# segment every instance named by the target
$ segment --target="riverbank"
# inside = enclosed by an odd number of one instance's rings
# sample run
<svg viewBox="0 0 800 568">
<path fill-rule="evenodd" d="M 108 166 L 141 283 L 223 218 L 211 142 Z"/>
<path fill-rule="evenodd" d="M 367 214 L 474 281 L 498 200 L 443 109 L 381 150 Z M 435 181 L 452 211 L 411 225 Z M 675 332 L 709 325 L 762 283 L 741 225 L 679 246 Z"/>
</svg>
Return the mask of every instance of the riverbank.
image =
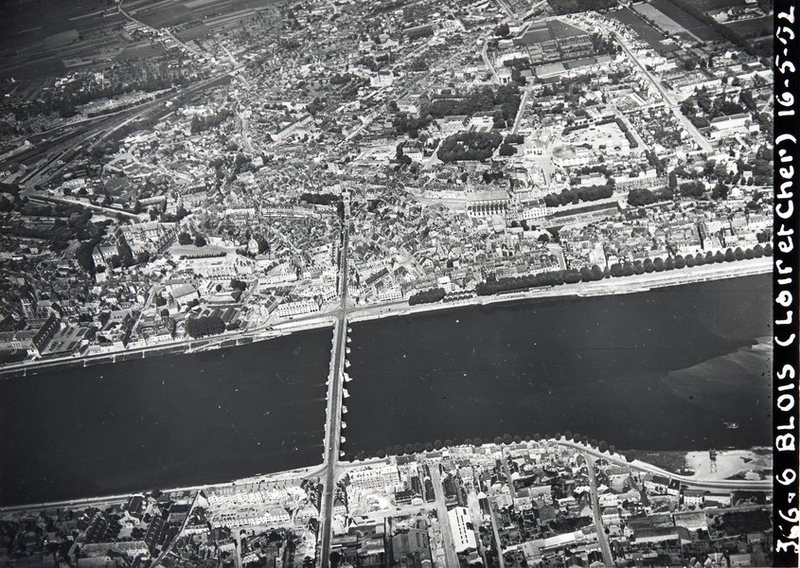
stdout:
<svg viewBox="0 0 800 568">
<path fill-rule="evenodd" d="M 362 322 L 384 318 L 478 306 L 484 306 L 519 301 L 553 298 L 602 296 L 637 293 L 660 288 L 767 273 L 773 271 L 772 257 L 753 259 L 621 277 L 608 278 L 598 281 L 577 283 L 488 296 L 476 296 L 455 302 L 408 305 L 407 300 L 375 305 L 351 307 L 348 314 L 348 322 Z M 111 363 L 127 360 L 174 354 L 207 351 L 273 339 L 301 331 L 332 327 L 336 314 L 324 313 L 281 321 L 260 328 L 199 339 L 184 339 L 156 345 L 83 356 L 0 365 L 0 379 L 33 374 L 43 371 Z"/>
<path fill-rule="evenodd" d="M 749 481 L 756 482 L 770 480 L 772 472 L 772 450 L 768 447 L 754 447 L 746 449 L 729 449 L 705 451 L 636 451 L 637 459 L 663 470 L 669 475 L 680 475 L 687 480 L 698 481 Z"/>
<path fill-rule="evenodd" d="M 728 484 L 730 489 L 769 490 L 764 484 L 766 472 L 771 472 L 771 449 L 757 447 L 740 450 L 727 450 L 716 453 L 716 465 L 712 466 L 708 452 L 670 452 L 678 455 L 691 472 L 680 472 L 671 467 L 660 466 L 658 457 L 652 462 L 641 459 L 628 460 L 620 453 L 600 452 L 594 448 L 562 439 L 550 438 L 541 443 L 552 443 L 584 451 L 635 471 L 679 478 L 687 483 L 710 484 L 717 482 Z M 218 483 L 178 487 L 160 490 L 162 493 L 173 494 L 224 488 L 233 488 L 258 484 L 296 483 L 300 479 L 313 479 L 321 475 L 324 465 L 319 465 L 266 474 L 261 474 Z M 0 515 L 19 513 L 29 514 L 57 509 L 79 511 L 88 507 L 101 508 L 124 503 L 132 496 L 150 492 L 154 489 L 144 489 L 124 494 L 1 507 Z M 393 458 L 370 458 L 337 464 L 338 475 L 361 468 L 380 466 Z M 496 448 L 497 444 L 483 444 L 480 448 Z M 464 445 L 446 449 L 464 449 Z M 658 452 L 646 453 L 655 456 Z M 761 475 L 753 475 L 756 470 Z"/>
<path fill-rule="evenodd" d="M 720 392 L 718 384 L 696 379 L 699 391 L 682 388 L 683 375 L 669 375 L 687 369 L 701 380 L 723 367 L 731 383 L 746 385 L 739 375 L 758 378 L 757 363 L 769 372 L 765 349 L 753 349 L 754 341 L 770 334 L 771 276 L 766 274 L 655 290 L 646 294 L 528 301 L 355 324 L 350 331 L 346 455 L 389 453 L 419 443 L 487 439 L 506 433 L 532 439 L 537 433 L 576 431 L 622 448 L 698 451 L 733 447 L 741 449 L 769 445 L 769 422 L 754 402 L 768 395 L 768 383 L 753 381 L 749 391 Z M 99 367 L 44 373 L 35 380 L 1 380 L 0 453 L 13 468 L 0 468 L 0 503 L 7 505 L 50 502 L 96 495 L 118 495 L 143 488 L 194 486 L 319 464 L 325 448 L 322 444 L 332 333 L 326 328 L 219 351 L 127 361 L 112 368 Z M 722 415 L 707 407 L 708 391 L 736 398 L 724 407 L 736 409 L 736 416 Z M 736 431 L 725 427 L 726 420 L 740 424 Z"/>
<path fill-rule="evenodd" d="M 88 355 L 63 357 L 0 366 L 0 379 L 33 375 L 43 372 L 93 366 L 160 356 L 194 353 L 245 345 L 286 336 L 296 332 L 312 330 L 332 326 L 332 316 L 323 316 L 309 321 L 280 323 L 275 326 L 229 333 L 197 339 L 183 339 L 135 348 L 116 350 Z"/>
<path fill-rule="evenodd" d="M 317 477 L 322 466 L 313 466 L 311 467 L 299 468 L 268 474 L 261 474 L 224 482 L 163 489 L 159 492 L 172 494 L 224 488 L 234 488 L 239 486 L 263 483 L 268 484 L 288 483 L 300 478 L 304 479 Z M 41 512 L 56 509 L 82 510 L 88 507 L 101 508 L 124 503 L 132 496 L 152 492 L 153 488 L 121 494 L 108 496 L 89 497 L 77 499 L 0 507 L 0 514 Z"/>
<path fill-rule="evenodd" d="M 419 304 L 411 307 L 407 302 L 384 305 L 357 307 L 353 308 L 348 316 L 350 322 L 368 321 L 388 317 L 454 309 L 478 305 L 483 306 L 525 300 L 544 299 L 554 297 L 582 297 L 616 295 L 644 292 L 655 289 L 723 279 L 768 273 L 773 270 L 772 257 L 763 257 L 758 259 L 745 260 L 728 263 L 698 266 L 670 271 L 611 278 L 590 282 L 583 282 L 517 292 L 486 296 L 477 296 L 464 300 L 448 303 Z"/>
</svg>

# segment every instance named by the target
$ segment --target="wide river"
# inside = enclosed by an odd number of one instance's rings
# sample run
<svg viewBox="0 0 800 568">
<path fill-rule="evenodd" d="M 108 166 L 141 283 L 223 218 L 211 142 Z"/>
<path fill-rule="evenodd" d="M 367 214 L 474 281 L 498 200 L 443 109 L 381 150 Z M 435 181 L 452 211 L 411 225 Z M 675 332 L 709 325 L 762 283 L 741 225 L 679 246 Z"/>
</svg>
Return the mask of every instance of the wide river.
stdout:
<svg viewBox="0 0 800 568">
<path fill-rule="evenodd" d="M 588 298 L 566 298 L 473 307 L 353 324 L 350 361 L 344 449 L 351 455 L 409 443 L 482 437 L 485 442 L 504 434 L 527 436 L 571 430 L 625 449 L 697 449 L 770 444 L 770 365 L 771 277 L 764 275 L 655 290 L 648 293 Z M 331 330 L 317 330 L 260 343 L 201 354 L 167 356 L 0 380 L 0 505 L 31 503 L 216 482 L 321 463 Z M 738 429 L 726 429 L 725 423 L 737 422 Z"/>
<path fill-rule="evenodd" d="M 216 482 L 321 463 L 327 377 L 332 335 L 328 330 L 317 330 L 244 346 L 198 354 L 165 356 L 0 380 L 0 505 L 31 503 Z"/>
<path fill-rule="evenodd" d="M 625 449 L 702 449 L 770 445 L 771 275 L 764 275 L 708 282 L 626 295 L 519 302 L 385 319 L 353 325 L 349 374 L 345 450 L 352 455 L 363 450 L 368 454 L 400 444 L 481 438 L 485 443 L 505 434 L 525 437 L 571 430 Z M 726 423 L 738 423 L 738 429 L 727 429 Z"/>
</svg>

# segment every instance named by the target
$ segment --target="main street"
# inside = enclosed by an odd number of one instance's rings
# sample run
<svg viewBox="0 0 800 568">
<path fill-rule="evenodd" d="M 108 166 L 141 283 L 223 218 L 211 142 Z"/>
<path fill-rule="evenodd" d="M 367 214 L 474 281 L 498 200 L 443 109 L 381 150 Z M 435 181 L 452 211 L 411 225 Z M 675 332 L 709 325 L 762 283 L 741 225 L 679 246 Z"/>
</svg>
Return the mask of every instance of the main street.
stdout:
<svg viewBox="0 0 800 568">
<path fill-rule="evenodd" d="M 672 112 L 675 117 L 703 151 L 710 154 L 714 150 L 709 142 L 680 110 L 679 106 L 670 93 L 669 94 L 664 86 L 641 62 L 636 55 L 628 46 L 620 35 L 615 32 L 612 32 L 614 39 L 622 48 L 630 59 L 638 68 L 642 74 L 661 96 L 663 101 Z"/>
<path fill-rule="evenodd" d="M 327 568 L 329 564 L 332 527 L 331 526 L 333 505 L 339 462 L 341 435 L 341 422 L 344 370 L 347 330 L 347 290 L 348 270 L 347 257 L 349 237 L 348 220 L 349 204 L 345 198 L 345 211 L 342 221 L 342 237 L 339 264 L 340 308 L 335 322 L 332 358 L 328 388 L 328 400 L 325 430 L 323 473 L 323 490 L 320 511 L 320 528 L 318 565 Z"/>
<path fill-rule="evenodd" d="M 434 490 L 437 513 L 437 517 L 443 540 L 445 556 L 445 568 L 459 568 L 459 562 L 456 553 L 450 526 L 450 520 L 447 513 L 446 500 L 444 493 L 438 464 L 432 464 L 430 467 L 431 479 Z"/>
<path fill-rule="evenodd" d="M 584 452 L 582 454 L 586 461 L 588 473 L 593 515 L 595 527 L 603 559 L 603 563 L 608 567 L 614 566 L 613 558 L 603 524 L 599 503 L 596 478 L 594 469 L 595 465 L 595 456 Z"/>
<path fill-rule="evenodd" d="M 668 91 L 660 80 L 650 72 L 647 68 L 639 59 L 637 55 L 628 45 L 624 37 L 600 19 L 594 19 L 590 22 L 584 19 L 579 22 L 584 24 L 583 29 L 588 32 L 595 26 L 602 26 L 604 30 L 612 36 L 614 40 L 623 50 L 628 58 L 638 69 L 641 74 L 657 92 L 665 104 L 703 152 L 709 154 L 713 152 L 713 148 L 710 143 L 681 111 L 679 106 L 673 95 Z"/>
</svg>

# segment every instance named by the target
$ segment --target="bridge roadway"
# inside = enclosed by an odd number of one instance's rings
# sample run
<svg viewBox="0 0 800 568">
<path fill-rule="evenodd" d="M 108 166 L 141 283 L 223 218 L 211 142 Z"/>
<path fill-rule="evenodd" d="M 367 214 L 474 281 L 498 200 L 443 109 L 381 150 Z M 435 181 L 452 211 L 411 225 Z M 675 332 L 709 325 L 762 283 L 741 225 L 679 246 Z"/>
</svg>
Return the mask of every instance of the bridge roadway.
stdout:
<svg viewBox="0 0 800 568">
<path fill-rule="evenodd" d="M 341 423 L 345 356 L 347 332 L 347 277 L 348 273 L 347 258 L 348 241 L 347 208 L 346 204 L 342 233 L 342 245 L 340 253 L 340 309 L 335 321 L 332 357 L 328 388 L 328 400 L 325 433 L 323 472 L 323 490 L 320 511 L 321 523 L 318 565 L 324 568 L 329 566 L 332 514 L 336 480 L 338 476 L 341 435 Z"/>
</svg>

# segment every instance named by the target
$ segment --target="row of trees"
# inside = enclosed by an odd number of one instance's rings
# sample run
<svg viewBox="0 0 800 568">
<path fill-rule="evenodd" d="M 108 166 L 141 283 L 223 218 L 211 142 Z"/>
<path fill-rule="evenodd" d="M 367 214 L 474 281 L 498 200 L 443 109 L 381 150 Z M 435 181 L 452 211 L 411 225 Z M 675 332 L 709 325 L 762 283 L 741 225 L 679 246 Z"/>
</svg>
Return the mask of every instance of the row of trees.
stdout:
<svg viewBox="0 0 800 568">
<path fill-rule="evenodd" d="M 695 99 L 683 101 L 680 106 L 681 113 L 685 116 L 698 128 L 705 128 L 710 126 L 710 120 L 720 116 L 727 116 L 745 112 L 743 106 L 723 98 L 717 98 L 712 101 L 708 95 L 702 96 L 705 92 L 701 91 Z"/>
<path fill-rule="evenodd" d="M 95 241 L 85 241 L 80 244 L 76 250 L 76 255 L 75 253 L 76 260 L 83 270 L 90 275 L 95 273 L 96 268 L 93 256 L 93 251 L 99 240 Z"/>
<path fill-rule="evenodd" d="M 620 119 L 612 117 L 607 117 L 592 122 L 593 125 L 598 126 L 609 124 L 616 121 L 624 133 L 628 129 Z M 586 128 L 587 124 L 575 124 L 571 123 L 571 117 L 570 117 L 568 126 L 564 127 L 563 132 L 564 134 L 580 130 Z M 588 118 L 588 113 L 582 109 L 576 109 L 574 112 L 575 117 Z"/>
<path fill-rule="evenodd" d="M 556 14 L 560 15 L 588 11 L 602 11 L 617 6 L 617 0 L 548 0 L 548 3 Z"/>
<path fill-rule="evenodd" d="M 302 193 L 299 198 L 301 202 L 318 205 L 332 205 L 339 201 L 339 197 L 335 194 L 325 193 L 318 194 L 310 193 Z"/>
<path fill-rule="evenodd" d="M 242 291 L 246 290 L 247 286 L 247 283 L 243 281 L 236 279 L 232 279 L 230 283 L 230 285 L 231 289 L 236 290 Z"/>
<path fill-rule="evenodd" d="M 576 204 L 581 201 L 588 202 L 595 201 L 613 196 L 614 187 L 612 183 L 606 183 L 605 185 L 597 186 L 583 187 L 572 189 L 565 189 L 560 193 L 552 193 L 545 196 L 544 200 L 546 207 L 555 207 L 570 204 Z"/>
<path fill-rule="evenodd" d="M 429 126 L 432 121 L 432 115 L 426 115 L 423 117 L 415 117 L 403 112 L 397 112 L 393 117 L 393 127 L 398 135 L 408 134 L 410 138 L 415 139 L 419 137 L 420 130 L 423 130 Z"/>
<path fill-rule="evenodd" d="M 547 433 L 543 436 L 537 432 L 529 438 L 524 438 L 518 435 L 513 436 L 507 433 L 501 436 L 496 436 L 493 441 L 495 445 L 506 445 L 517 444 L 529 441 L 537 441 L 552 439 L 559 440 L 563 439 L 586 445 L 596 449 L 600 452 L 612 454 L 616 453 L 616 447 L 603 440 L 598 441 L 568 430 L 563 434 L 557 431 L 551 438 Z M 432 442 L 424 442 L 409 443 L 404 445 L 400 444 L 375 451 L 373 455 L 381 459 L 387 456 L 398 456 L 437 451 L 458 445 L 480 446 L 486 443 L 481 437 L 467 438 L 459 444 L 450 439 L 443 440 L 437 439 Z M 631 449 L 623 454 L 629 462 L 635 460 L 635 452 Z M 366 458 L 363 450 L 349 459 L 362 460 Z"/>
<path fill-rule="evenodd" d="M 332 85 L 342 85 L 346 84 L 352 80 L 358 77 L 349 73 L 340 74 L 336 73 L 331 76 L 329 80 Z"/>
<path fill-rule="evenodd" d="M 432 442 L 424 442 L 409 443 L 404 445 L 400 444 L 394 446 L 390 446 L 385 449 L 379 449 L 373 454 L 379 458 L 383 458 L 389 455 L 401 456 L 404 455 L 411 455 L 417 453 L 438 451 L 444 448 L 453 447 L 457 445 L 469 445 L 480 446 L 486 443 L 479 437 L 474 438 L 467 438 L 460 444 L 457 443 L 450 439 L 443 440 L 437 439 Z M 508 445 L 512 443 L 521 443 L 525 440 L 520 436 L 511 436 L 509 433 L 502 436 L 498 436 L 494 439 L 494 443 Z M 360 452 L 353 457 L 357 460 L 365 459 L 365 452 Z M 537 440 L 541 439 L 541 435 L 537 434 L 532 438 Z"/>
<path fill-rule="evenodd" d="M 445 297 L 445 293 L 444 289 L 436 287 L 418 292 L 410 296 L 408 300 L 409 305 L 413 305 L 439 302 Z"/>
<path fill-rule="evenodd" d="M 128 267 L 140 264 L 145 264 L 150 261 L 150 253 L 146 250 L 141 251 L 134 257 L 130 246 L 123 238 L 117 245 L 117 253 L 111 256 L 108 262 L 112 268 Z M 87 263 L 86 259 L 87 249 L 90 257 L 95 245 L 94 241 L 88 241 L 79 245 L 78 253 L 82 254 L 78 261 L 82 267 Z M 94 262 L 92 258 L 91 265 L 94 268 Z"/>
<path fill-rule="evenodd" d="M 739 246 L 735 249 L 728 248 L 723 254 L 720 250 L 715 253 L 709 252 L 692 255 L 652 259 L 648 258 L 643 261 L 616 263 L 610 266 L 607 273 L 595 264 L 591 269 L 584 267 L 579 270 L 564 270 L 497 279 L 491 276 L 476 286 L 476 295 L 491 295 L 504 292 L 521 291 L 536 287 L 561 285 L 599 280 L 608 276 L 615 277 L 631 276 L 637 274 L 651 273 L 704 265 L 772 256 L 772 248 L 769 243 L 763 246 L 759 244 L 752 248 L 743 249 Z"/>
<path fill-rule="evenodd" d="M 643 261 L 636 261 L 632 263 L 615 263 L 609 268 L 609 273 L 612 277 L 627 276 L 646 273 L 659 272 L 717 263 L 731 262 L 748 259 L 759 258 L 766 256 L 772 256 L 772 248 L 770 244 L 762 245 L 758 244 L 754 247 L 745 249 L 738 247 L 734 249 L 728 248 L 724 253 L 720 251 L 714 253 L 710 251 L 685 256 L 677 255 L 674 259 L 670 257 L 664 259 L 660 258 L 652 259 L 648 258 Z"/>
<path fill-rule="evenodd" d="M 672 197 L 675 190 L 677 190 L 681 196 L 686 197 L 701 198 L 706 192 L 705 184 L 698 180 L 691 180 L 678 185 L 676 172 L 671 172 L 668 177 L 668 191 L 661 193 L 654 192 L 646 188 L 638 188 L 630 191 L 627 198 L 627 203 L 632 206 L 638 207 L 648 205 L 663 199 L 667 199 Z M 713 200 L 726 199 L 731 188 L 720 179 L 712 189 L 710 195 Z"/>
<path fill-rule="evenodd" d="M 476 287 L 476 294 L 480 296 L 487 295 L 491 295 L 503 292 L 520 291 L 536 287 L 561 285 L 567 283 L 575 283 L 580 282 L 582 278 L 580 272 L 575 270 L 560 270 L 558 271 L 544 272 L 533 275 L 528 275 L 496 279 L 490 276 L 486 281 L 479 283 Z"/>
<path fill-rule="evenodd" d="M 680 184 L 679 188 L 681 196 L 698 198 L 702 196 L 705 192 L 705 186 L 702 182 L 698 180 L 694 180 Z"/>
<path fill-rule="evenodd" d="M 608 452 L 611 453 L 615 453 L 616 449 L 614 445 L 610 445 L 603 440 L 590 439 L 586 436 L 583 436 L 576 432 L 576 433 L 566 430 L 563 435 L 564 439 L 573 441 L 575 443 L 580 443 L 587 445 L 596 449 L 602 453 Z M 556 433 L 555 438 L 559 439 L 563 436 L 559 433 Z"/>
<path fill-rule="evenodd" d="M 659 176 L 664 174 L 666 165 L 662 159 L 658 157 L 656 153 L 649 149 L 645 149 L 645 157 L 647 158 L 648 162 L 656 171 Z"/>
</svg>

